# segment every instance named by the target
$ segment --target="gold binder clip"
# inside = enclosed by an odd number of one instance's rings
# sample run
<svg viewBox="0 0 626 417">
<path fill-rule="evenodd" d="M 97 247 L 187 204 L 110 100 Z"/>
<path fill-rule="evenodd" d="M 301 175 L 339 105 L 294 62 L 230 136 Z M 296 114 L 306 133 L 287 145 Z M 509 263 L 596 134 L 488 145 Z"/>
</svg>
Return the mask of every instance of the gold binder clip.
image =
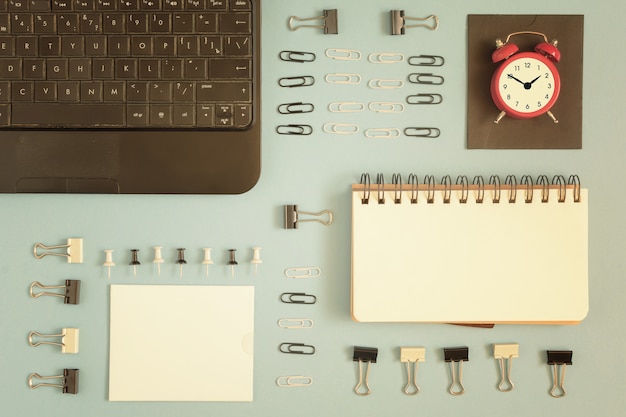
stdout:
<svg viewBox="0 0 626 417">
<path fill-rule="evenodd" d="M 355 394 L 362 396 L 366 396 L 371 394 L 371 389 L 369 385 L 369 375 L 371 364 L 376 363 L 378 351 L 378 349 L 376 348 L 354 346 L 353 361 L 358 362 L 359 379 L 357 384 L 354 388 Z M 363 370 L 363 364 L 368 363 L 364 373 Z M 365 386 L 365 391 L 361 388 Z"/>
<path fill-rule="evenodd" d="M 69 238 L 66 245 L 60 245 L 48 246 L 41 243 L 36 243 L 34 246 L 33 251 L 35 258 L 40 259 L 46 256 L 59 256 L 66 257 L 68 263 L 83 263 L 83 238 Z M 56 249 L 66 249 L 66 253 L 56 252 L 50 252 Z M 48 252 L 38 253 L 39 248 L 47 251 Z"/>
<path fill-rule="evenodd" d="M 64 394 L 78 394 L 79 369 L 64 369 L 62 375 L 54 376 L 42 376 L 36 373 L 30 374 L 28 380 L 28 386 L 32 389 L 36 389 L 43 386 L 54 387 L 61 388 Z M 61 384 L 44 383 L 34 384 L 33 381 L 35 378 L 43 380 L 56 379 L 61 379 Z"/>
<path fill-rule="evenodd" d="M 79 349 L 79 328 L 63 328 L 61 334 L 42 334 L 33 330 L 29 333 L 28 340 L 30 346 L 37 347 L 44 344 L 50 345 L 61 346 L 61 353 L 78 353 Z M 60 338 L 60 342 L 41 341 L 37 342 L 33 341 L 34 336 L 42 338 Z"/>
<path fill-rule="evenodd" d="M 494 358 L 499 361 L 500 373 L 500 381 L 497 388 L 502 392 L 508 392 L 514 390 L 514 384 L 511 379 L 511 372 L 512 358 L 519 358 L 519 345 L 515 343 L 511 344 L 494 344 Z"/>
<path fill-rule="evenodd" d="M 420 388 L 417 382 L 417 378 L 418 362 L 425 362 L 425 348 L 421 347 L 402 347 L 400 351 L 400 360 L 406 364 L 406 368 L 407 383 L 403 391 L 406 395 L 414 395 L 420 392 Z"/>
<path fill-rule="evenodd" d="M 338 34 L 338 22 L 337 9 L 331 9 L 329 10 L 323 10 L 323 15 L 315 17 L 309 18 L 301 18 L 297 16 L 291 16 L 288 22 L 289 29 L 292 31 L 295 31 L 301 28 L 318 28 L 323 29 L 324 34 Z M 312 21 L 314 20 L 322 20 L 324 24 L 314 25 L 304 25 L 294 26 L 294 21 L 304 22 L 307 21 Z"/>
<path fill-rule="evenodd" d="M 65 285 L 53 286 L 46 286 L 38 282 L 33 282 L 30 286 L 29 293 L 32 298 L 38 298 L 42 296 L 47 296 L 60 297 L 64 299 L 64 304 L 79 304 L 80 290 L 80 280 L 65 280 Z M 37 287 L 43 289 L 64 289 L 63 294 L 59 293 L 49 292 L 43 292 L 35 293 L 34 288 Z"/>
<path fill-rule="evenodd" d="M 572 359 L 573 351 L 547 350 L 547 364 L 552 365 L 553 371 L 553 385 L 549 393 L 553 398 L 560 398 L 566 396 L 566 391 L 564 387 L 564 379 L 566 367 L 568 365 L 572 365 Z M 559 366 L 561 368 L 560 377 L 558 371 Z"/>
<path fill-rule="evenodd" d="M 299 211 L 297 205 L 284 205 L 284 229 L 298 229 L 298 223 L 305 222 L 318 222 L 323 224 L 327 226 L 331 224 L 333 220 L 333 216 L 331 210 L 324 210 L 317 213 L 311 212 Z M 301 219 L 299 218 L 301 214 L 320 217 L 326 214 L 328 216 L 328 220 L 318 219 Z"/>
<path fill-rule="evenodd" d="M 444 348 L 444 360 L 449 363 L 452 380 L 449 390 L 450 394 L 455 396 L 462 395 L 465 391 L 462 381 L 462 376 L 463 362 L 469 360 L 469 351 L 468 347 L 459 347 L 455 348 Z M 455 390 L 456 385 L 459 389 Z"/>
</svg>

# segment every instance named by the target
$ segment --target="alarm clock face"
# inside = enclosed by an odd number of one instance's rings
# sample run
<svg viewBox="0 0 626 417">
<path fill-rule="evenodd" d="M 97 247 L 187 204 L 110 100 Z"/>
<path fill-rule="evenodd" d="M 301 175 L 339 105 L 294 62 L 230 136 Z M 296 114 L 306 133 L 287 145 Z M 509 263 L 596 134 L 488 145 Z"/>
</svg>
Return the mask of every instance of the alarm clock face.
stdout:
<svg viewBox="0 0 626 417">
<path fill-rule="evenodd" d="M 545 113 L 554 105 L 558 97 L 560 89 L 560 79 L 558 71 L 553 63 L 540 54 L 532 52 L 523 52 L 514 55 L 503 62 L 493 75 L 491 87 L 492 98 L 497 107 L 511 117 L 522 119 L 536 117 Z"/>
</svg>

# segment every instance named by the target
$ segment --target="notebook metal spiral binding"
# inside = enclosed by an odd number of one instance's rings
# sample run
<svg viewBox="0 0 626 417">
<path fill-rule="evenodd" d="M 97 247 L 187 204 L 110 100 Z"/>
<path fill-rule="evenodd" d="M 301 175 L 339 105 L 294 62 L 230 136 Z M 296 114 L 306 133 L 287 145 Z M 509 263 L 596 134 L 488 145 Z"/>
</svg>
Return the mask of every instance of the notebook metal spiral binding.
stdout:
<svg viewBox="0 0 626 417">
<path fill-rule="evenodd" d="M 438 184 L 433 175 L 426 175 L 420 184 L 417 174 L 408 174 L 407 182 L 403 183 L 402 176 L 397 173 L 393 174 L 391 183 L 386 184 L 382 173 L 377 173 L 375 182 L 376 202 L 380 204 L 386 204 L 386 193 L 391 193 L 394 205 L 402 203 L 403 194 L 408 194 L 410 204 L 418 204 L 420 193 L 424 195 L 427 204 L 435 203 L 436 198 L 439 194 L 444 204 L 450 204 L 454 198 L 461 204 L 465 204 L 471 200 L 478 204 L 482 204 L 486 198 L 490 198 L 492 204 L 500 204 L 503 192 L 507 195 L 504 201 L 512 204 L 523 198 L 524 203 L 533 203 L 537 198 L 542 203 L 548 203 L 551 197 L 556 197 L 558 203 L 564 203 L 570 194 L 572 201 L 576 203 L 581 202 L 581 184 L 578 175 L 572 175 L 566 180 L 563 175 L 555 175 L 550 181 L 546 175 L 539 175 L 535 182 L 530 175 L 523 175 L 519 181 L 515 175 L 507 175 L 503 182 L 498 175 L 490 175 L 488 183 L 482 175 L 475 176 L 471 183 L 466 175 L 459 175 L 453 184 L 451 175 L 445 175 Z M 368 173 L 363 173 L 360 178 L 359 185 L 356 189 L 361 191 L 361 204 L 369 204 L 373 186 Z M 490 196 L 485 196 L 489 190 Z"/>
</svg>

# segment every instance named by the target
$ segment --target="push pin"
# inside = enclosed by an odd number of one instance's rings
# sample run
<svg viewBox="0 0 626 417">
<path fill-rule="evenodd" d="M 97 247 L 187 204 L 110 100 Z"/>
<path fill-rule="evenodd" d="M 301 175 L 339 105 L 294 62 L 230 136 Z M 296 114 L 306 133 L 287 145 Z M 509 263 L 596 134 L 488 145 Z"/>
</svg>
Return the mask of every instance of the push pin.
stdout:
<svg viewBox="0 0 626 417">
<path fill-rule="evenodd" d="M 37 282 L 33 282 L 30 286 L 29 293 L 32 298 L 38 298 L 42 296 L 47 296 L 60 297 L 64 299 L 64 304 L 79 304 L 80 294 L 80 280 L 65 280 L 65 285 L 53 286 L 47 286 Z M 43 289 L 64 289 L 64 293 L 44 292 L 35 293 L 34 288 L 37 287 Z"/>
<path fill-rule="evenodd" d="M 231 266 L 231 275 L 234 279 L 235 275 L 235 266 L 239 264 L 238 263 L 235 258 L 235 255 L 236 249 L 229 249 L 229 260 L 227 264 Z"/>
<path fill-rule="evenodd" d="M 291 16 L 288 23 L 289 28 L 292 32 L 301 28 L 318 28 L 323 29 L 324 34 L 338 34 L 338 26 L 337 9 L 331 9 L 329 10 L 323 10 L 323 15 L 321 16 L 309 18 L 302 18 L 295 16 Z M 314 20 L 322 20 L 324 24 L 314 25 L 303 25 L 295 26 L 293 25 L 294 21 L 311 21 Z"/>
<path fill-rule="evenodd" d="M 553 398 L 560 398 L 566 396 L 566 391 L 564 387 L 564 381 L 566 366 L 568 365 L 572 365 L 572 358 L 573 352 L 570 350 L 566 351 L 554 350 L 547 350 L 547 364 L 552 366 L 553 370 L 553 385 L 549 393 Z M 559 366 L 561 368 L 560 377 L 558 371 Z"/>
<path fill-rule="evenodd" d="M 258 269 L 258 265 L 262 263 L 262 261 L 260 258 L 260 253 L 261 247 L 253 247 L 253 257 L 251 261 L 251 262 L 254 266 L 254 273 L 256 276 Z"/>
<path fill-rule="evenodd" d="M 34 255 L 38 260 L 48 255 L 66 257 L 68 263 L 83 263 L 83 238 L 69 238 L 66 245 L 61 245 L 47 246 L 41 243 L 35 243 L 33 250 Z M 54 249 L 66 249 L 66 253 L 56 252 L 49 252 Z M 39 248 L 49 251 L 48 252 L 38 253 Z"/>
<path fill-rule="evenodd" d="M 203 258 L 202 264 L 205 265 L 206 275 L 208 278 L 209 274 L 209 265 L 212 265 L 214 262 L 211 257 L 211 254 L 212 248 L 203 248 L 204 256 L 204 260 Z"/>
<path fill-rule="evenodd" d="M 333 218 L 332 212 L 329 210 L 324 210 L 320 212 L 316 213 L 311 212 L 299 211 L 297 205 L 284 205 L 283 209 L 284 211 L 284 229 L 298 229 L 298 223 L 305 222 L 313 222 L 313 221 L 321 223 L 327 226 L 332 224 Z M 316 219 L 301 219 L 299 218 L 301 214 L 309 215 L 318 217 L 327 214 L 328 216 L 328 220 L 324 220 L 320 218 Z"/>
<path fill-rule="evenodd" d="M 180 271 L 180 276 L 182 279 L 183 275 L 183 265 L 187 263 L 185 259 L 184 258 L 184 254 L 185 248 L 179 248 L 177 249 L 178 253 L 178 258 L 176 262 L 178 265 L 179 263 Z"/>
<path fill-rule="evenodd" d="M 404 10 L 390 10 L 391 18 L 391 35 L 405 35 L 405 29 L 409 28 L 424 27 L 431 30 L 436 30 L 439 25 L 438 17 L 435 15 L 431 15 L 424 18 L 418 18 L 405 16 Z M 406 20 L 420 21 L 424 22 L 430 20 L 434 22 L 430 25 L 425 23 L 421 23 L 412 25 L 407 25 Z"/>
<path fill-rule="evenodd" d="M 111 275 L 111 267 L 115 266 L 115 264 L 113 261 L 112 256 L 113 250 L 104 250 L 105 254 L 105 261 L 103 264 L 103 266 L 108 268 L 108 279 L 110 279 Z"/>
<path fill-rule="evenodd" d="M 43 386 L 54 387 L 61 388 L 64 394 L 78 394 L 79 369 L 64 369 L 63 374 L 56 376 L 42 376 L 36 373 L 30 374 L 28 380 L 28 386 L 32 389 L 36 389 Z M 45 383 L 34 384 L 33 381 L 35 378 L 43 380 L 56 379 L 60 379 L 61 383 L 57 384 Z"/>
<path fill-rule="evenodd" d="M 137 266 L 142 264 L 141 263 L 138 259 L 138 255 L 139 249 L 131 249 L 131 262 L 129 263 L 133 268 L 133 276 L 136 277 Z"/>
<path fill-rule="evenodd" d="M 79 349 L 79 328 L 63 328 L 61 334 L 43 334 L 33 331 L 29 333 L 28 341 L 30 346 L 37 347 L 44 344 L 48 345 L 61 346 L 61 353 L 78 353 Z M 60 338 L 60 342 L 41 341 L 37 342 L 33 341 L 34 336 L 41 338 Z"/>
<path fill-rule="evenodd" d="M 154 252 L 154 258 L 153 263 L 157 265 L 157 271 L 159 277 L 161 274 L 161 264 L 164 263 L 164 259 L 162 257 L 162 247 L 160 246 L 155 246 L 154 248 L 153 246 Z"/>
<path fill-rule="evenodd" d="M 449 363 L 452 380 L 449 390 L 450 394 L 455 396 L 462 395 L 465 391 L 462 381 L 462 376 L 463 362 L 469 360 L 469 347 L 458 347 L 456 348 L 444 348 L 444 360 Z M 458 385 L 459 389 L 455 390 L 455 386 Z"/>
</svg>

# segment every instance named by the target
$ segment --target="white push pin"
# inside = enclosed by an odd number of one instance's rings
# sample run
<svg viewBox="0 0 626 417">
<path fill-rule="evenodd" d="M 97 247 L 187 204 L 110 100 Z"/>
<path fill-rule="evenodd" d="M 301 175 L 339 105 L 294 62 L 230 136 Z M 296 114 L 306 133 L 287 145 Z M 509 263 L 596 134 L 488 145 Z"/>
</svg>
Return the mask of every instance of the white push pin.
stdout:
<svg viewBox="0 0 626 417">
<path fill-rule="evenodd" d="M 160 246 L 155 246 L 154 248 L 153 246 L 154 252 L 154 258 L 153 263 L 157 265 L 158 276 L 160 276 L 161 272 L 161 264 L 164 263 L 164 259 L 162 257 L 162 247 Z"/>
<path fill-rule="evenodd" d="M 104 267 L 108 267 L 108 279 L 110 279 L 111 269 L 112 266 L 115 266 L 115 262 L 114 264 L 112 257 L 113 250 L 104 250 L 105 254 L 105 261 L 103 265 Z"/>
<path fill-rule="evenodd" d="M 251 261 L 252 264 L 254 264 L 254 272 L 256 276 L 258 269 L 258 265 L 262 263 L 262 261 L 260 258 L 260 253 L 261 247 L 253 247 L 253 258 Z"/>
<path fill-rule="evenodd" d="M 204 258 L 202 262 L 203 265 L 205 265 L 206 271 L 206 275 L 208 278 L 209 274 L 209 265 L 211 265 L 215 262 L 211 259 L 211 252 L 212 248 L 203 248 L 204 254 Z"/>
</svg>

